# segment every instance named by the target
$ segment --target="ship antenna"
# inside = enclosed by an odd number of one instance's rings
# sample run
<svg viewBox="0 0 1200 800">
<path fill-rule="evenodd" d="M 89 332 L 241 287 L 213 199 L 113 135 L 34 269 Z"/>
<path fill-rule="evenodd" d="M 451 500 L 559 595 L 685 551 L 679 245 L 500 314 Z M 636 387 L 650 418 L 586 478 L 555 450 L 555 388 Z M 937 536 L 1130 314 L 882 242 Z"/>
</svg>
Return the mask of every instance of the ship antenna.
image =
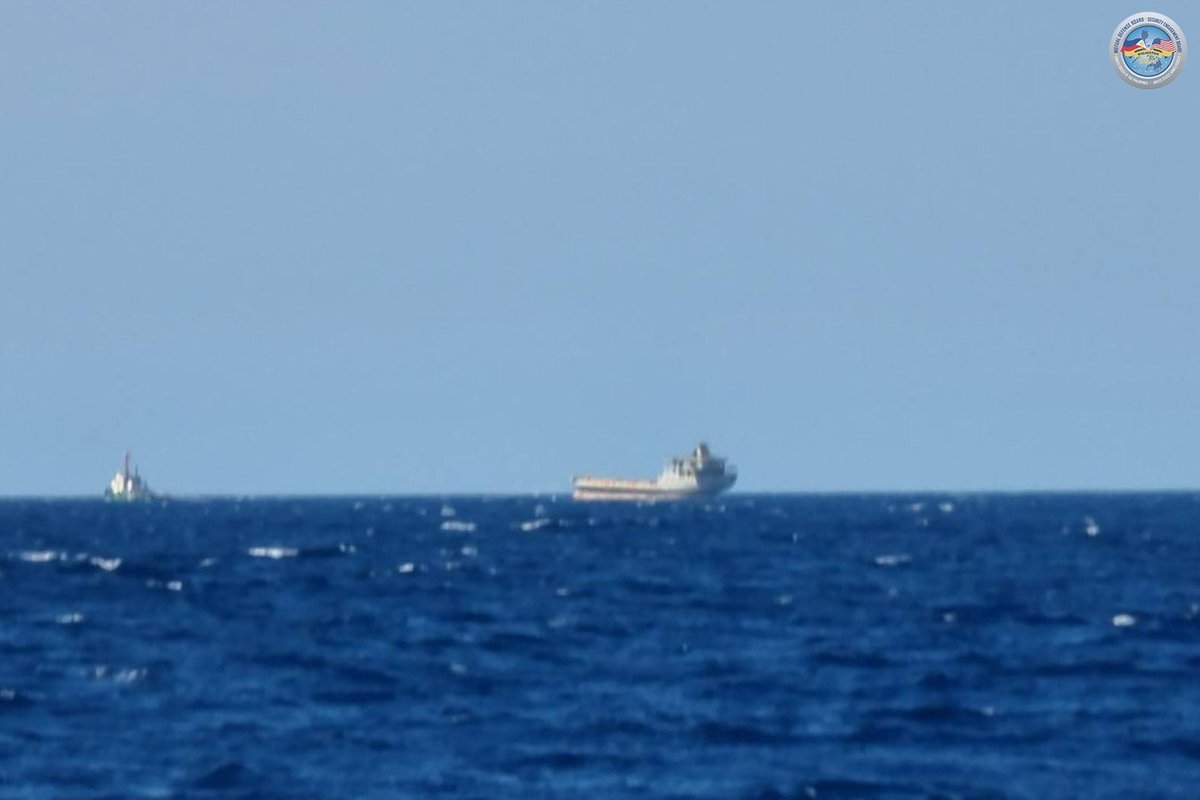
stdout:
<svg viewBox="0 0 1200 800">
<path fill-rule="evenodd" d="M 129 466 L 130 454 L 127 450 L 124 457 L 124 473 L 127 477 L 129 474 Z"/>
</svg>

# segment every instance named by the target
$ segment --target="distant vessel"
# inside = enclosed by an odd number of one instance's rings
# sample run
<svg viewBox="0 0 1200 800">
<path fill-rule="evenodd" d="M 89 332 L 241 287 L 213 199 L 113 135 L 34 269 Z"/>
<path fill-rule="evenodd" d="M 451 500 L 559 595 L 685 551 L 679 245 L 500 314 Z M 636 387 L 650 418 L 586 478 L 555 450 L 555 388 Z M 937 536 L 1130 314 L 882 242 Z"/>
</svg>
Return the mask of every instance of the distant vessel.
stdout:
<svg viewBox="0 0 1200 800">
<path fill-rule="evenodd" d="M 131 473 L 130 466 L 130 457 L 127 451 L 121 470 L 114 477 L 105 491 L 105 499 L 116 501 L 134 501 L 150 499 L 154 496 L 147 483 L 141 477 L 136 468 Z"/>
<path fill-rule="evenodd" d="M 700 442 L 690 456 L 671 459 L 655 480 L 643 480 L 579 476 L 573 479 L 573 497 L 577 500 L 676 500 L 711 497 L 730 488 L 737 479 L 736 469 L 724 459 L 713 456 L 705 443 Z"/>
</svg>

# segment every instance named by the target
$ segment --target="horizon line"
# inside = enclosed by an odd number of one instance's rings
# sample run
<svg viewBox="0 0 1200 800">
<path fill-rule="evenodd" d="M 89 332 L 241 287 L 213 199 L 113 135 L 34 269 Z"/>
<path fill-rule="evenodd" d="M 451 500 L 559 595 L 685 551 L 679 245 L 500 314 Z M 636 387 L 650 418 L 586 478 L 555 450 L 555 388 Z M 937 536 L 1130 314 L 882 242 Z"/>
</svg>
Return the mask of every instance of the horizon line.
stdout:
<svg viewBox="0 0 1200 800">
<path fill-rule="evenodd" d="M 1121 488 L 1041 488 L 957 489 L 770 489 L 728 492 L 712 497 L 660 501 L 665 504 L 695 504 L 725 499 L 782 496 L 877 496 L 881 497 L 919 495 L 960 496 L 1017 495 L 1189 494 L 1200 493 L 1200 486 L 1190 487 Z M 248 493 L 219 492 L 186 494 L 167 493 L 157 494 L 145 501 L 131 502 L 231 500 L 364 499 L 515 498 L 552 497 L 573 500 L 570 489 L 559 491 L 489 491 L 349 492 L 274 492 Z M 109 501 L 100 493 L 0 494 L 0 502 L 21 501 L 91 501 L 124 503 L 130 501 Z M 593 504 L 622 504 L 622 501 L 578 501 Z M 652 501 L 624 501 L 629 502 L 656 502 Z"/>
</svg>

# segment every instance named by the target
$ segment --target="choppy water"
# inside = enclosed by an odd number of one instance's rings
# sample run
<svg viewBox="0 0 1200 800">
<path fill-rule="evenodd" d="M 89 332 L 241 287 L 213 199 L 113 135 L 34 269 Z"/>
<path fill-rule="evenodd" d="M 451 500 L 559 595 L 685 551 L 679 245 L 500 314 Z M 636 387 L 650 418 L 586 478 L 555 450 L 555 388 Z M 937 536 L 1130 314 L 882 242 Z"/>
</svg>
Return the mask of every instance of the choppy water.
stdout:
<svg viewBox="0 0 1200 800">
<path fill-rule="evenodd" d="M 403 498 L 173 502 L 142 507 L 59 501 L 0 501 L 0 797 L 591 798 L 1194 798 L 1200 796 L 1200 495 L 1048 496 L 734 496 L 711 506 L 642 507 L 578 505 L 562 498 Z"/>
</svg>

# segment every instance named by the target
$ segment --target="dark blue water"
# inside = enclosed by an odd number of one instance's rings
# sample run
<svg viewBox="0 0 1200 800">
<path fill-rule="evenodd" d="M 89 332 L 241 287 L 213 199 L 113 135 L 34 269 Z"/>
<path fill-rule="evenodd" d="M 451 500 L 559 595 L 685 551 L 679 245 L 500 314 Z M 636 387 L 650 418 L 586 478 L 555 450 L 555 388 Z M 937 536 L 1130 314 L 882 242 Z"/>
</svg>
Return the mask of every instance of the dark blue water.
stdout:
<svg viewBox="0 0 1200 800">
<path fill-rule="evenodd" d="M 0 796 L 7 798 L 398 798 L 1200 798 L 1200 495 L 1047 496 L 733 496 L 713 506 L 581 506 L 563 498 L 178 501 L 141 507 L 58 501 L 0 501 Z"/>
</svg>

